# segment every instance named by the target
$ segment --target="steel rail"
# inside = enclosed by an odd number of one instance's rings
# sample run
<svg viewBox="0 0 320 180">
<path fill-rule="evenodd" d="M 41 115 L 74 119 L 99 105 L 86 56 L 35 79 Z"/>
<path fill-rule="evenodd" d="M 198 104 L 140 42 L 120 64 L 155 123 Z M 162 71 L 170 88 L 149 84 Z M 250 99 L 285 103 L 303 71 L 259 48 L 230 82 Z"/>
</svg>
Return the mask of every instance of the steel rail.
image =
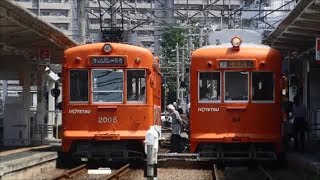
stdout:
<svg viewBox="0 0 320 180">
<path fill-rule="evenodd" d="M 106 178 L 106 180 L 110 180 L 115 178 L 116 179 L 120 179 L 120 177 L 127 173 L 129 170 L 130 172 L 129 165 L 130 164 L 126 164 L 126 165 L 122 167 L 116 171 Z"/>
<path fill-rule="evenodd" d="M 86 170 L 86 164 L 83 164 L 70 170 L 52 179 L 54 180 L 69 179 L 73 177 L 83 171 Z"/>
<path fill-rule="evenodd" d="M 212 174 L 212 178 L 215 180 L 219 180 L 219 177 L 217 167 L 215 163 L 213 166 Z"/>
<path fill-rule="evenodd" d="M 269 173 L 260 165 L 259 164 L 258 168 L 262 173 L 263 171 L 263 173 L 266 177 L 268 180 L 274 180 L 274 178 L 269 174 L 271 173 Z"/>
</svg>

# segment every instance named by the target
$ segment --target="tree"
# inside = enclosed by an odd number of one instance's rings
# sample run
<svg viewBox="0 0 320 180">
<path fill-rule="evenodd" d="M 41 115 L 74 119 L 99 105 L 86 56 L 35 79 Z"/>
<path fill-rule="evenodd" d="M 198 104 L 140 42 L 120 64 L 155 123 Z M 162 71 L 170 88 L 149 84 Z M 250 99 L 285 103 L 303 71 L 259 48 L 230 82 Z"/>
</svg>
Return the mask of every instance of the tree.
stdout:
<svg viewBox="0 0 320 180">
<path fill-rule="evenodd" d="M 169 91 L 168 96 L 168 100 L 176 99 L 176 97 L 172 97 L 172 95 L 175 95 L 176 91 L 176 85 L 177 87 L 176 80 L 177 75 L 176 66 L 176 45 L 178 44 L 180 48 L 183 47 L 187 47 L 187 40 L 186 36 L 188 32 L 187 29 L 183 28 L 179 25 L 175 24 L 176 25 L 169 25 L 165 27 L 162 29 L 161 40 L 161 48 L 162 46 L 161 53 L 161 69 L 164 77 L 165 87 Z"/>
</svg>

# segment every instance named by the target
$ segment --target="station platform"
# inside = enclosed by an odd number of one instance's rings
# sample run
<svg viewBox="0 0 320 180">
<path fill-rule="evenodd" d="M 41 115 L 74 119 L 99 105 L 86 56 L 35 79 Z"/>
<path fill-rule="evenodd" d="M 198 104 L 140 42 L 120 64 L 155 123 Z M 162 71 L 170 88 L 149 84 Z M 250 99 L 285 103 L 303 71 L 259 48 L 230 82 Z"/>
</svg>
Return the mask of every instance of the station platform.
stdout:
<svg viewBox="0 0 320 180">
<path fill-rule="evenodd" d="M 316 175 L 317 176 L 320 178 L 320 141 L 314 141 L 306 143 L 304 152 L 296 152 L 292 151 L 287 153 L 287 158 L 289 166 L 290 166 L 299 170 L 304 170 Z"/>
<path fill-rule="evenodd" d="M 7 147 L 1 148 L 0 155 L 0 179 L 5 176 L 11 173 L 14 173 L 27 168 L 47 162 L 57 159 L 57 152 L 60 148 L 61 145 L 58 143 L 51 143 L 47 145 L 36 146 L 20 147 Z"/>
</svg>

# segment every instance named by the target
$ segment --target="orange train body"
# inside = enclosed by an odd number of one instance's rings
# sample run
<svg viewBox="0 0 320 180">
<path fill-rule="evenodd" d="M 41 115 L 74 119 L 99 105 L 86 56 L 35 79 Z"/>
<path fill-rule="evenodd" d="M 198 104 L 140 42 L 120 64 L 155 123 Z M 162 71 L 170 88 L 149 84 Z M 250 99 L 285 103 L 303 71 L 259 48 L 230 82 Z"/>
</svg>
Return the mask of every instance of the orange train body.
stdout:
<svg viewBox="0 0 320 180">
<path fill-rule="evenodd" d="M 143 142 L 147 130 L 154 125 L 161 125 L 160 119 L 161 107 L 161 75 L 159 69 L 159 62 L 148 49 L 125 44 L 111 43 L 96 43 L 92 44 L 83 45 L 66 50 L 62 73 L 63 77 L 63 128 L 62 151 L 66 153 L 72 153 L 74 157 L 93 157 L 112 158 L 112 151 L 136 151 L 143 154 Z M 127 152 L 122 154 L 129 156 Z"/>
<path fill-rule="evenodd" d="M 204 47 L 194 51 L 192 55 L 190 73 L 191 73 L 190 94 L 190 137 L 191 151 L 196 152 L 214 159 L 231 159 L 252 158 L 267 157 L 268 152 L 274 152 L 275 155 L 279 155 L 282 151 L 282 126 L 281 93 L 281 57 L 279 52 L 267 46 L 261 45 L 242 45 L 238 48 L 234 48 L 230 44 Z M 264 150 L 265 154 L 258 154 Z"/>
</svg>

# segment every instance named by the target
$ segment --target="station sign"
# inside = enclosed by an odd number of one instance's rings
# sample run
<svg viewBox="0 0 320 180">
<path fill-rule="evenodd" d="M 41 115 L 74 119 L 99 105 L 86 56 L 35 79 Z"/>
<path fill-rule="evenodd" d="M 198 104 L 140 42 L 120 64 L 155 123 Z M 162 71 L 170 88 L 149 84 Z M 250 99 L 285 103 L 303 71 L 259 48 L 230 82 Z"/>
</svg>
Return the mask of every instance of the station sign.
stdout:
<svg viewBox="0 0 320 180">
<path fill-rule="evenodd" d="M 316 61 L 320 63 L 320 38 L 316 38 L 316 51 L 315 56 L 316 54 Z"/>
<path fill-rule="evenodd" d="M 40 49 L 39 52 L 39 65 L 49 65 L 50 63 L 50 50 L 48 49 Z"/>
<path fill-rule="evenodd" d="M 125 66 L 126 64 L 125 58 L 124 57 L 116 56 L 94 56 L 96 57 L 91 57 L 90 60 L 90 64 L 93 65 L 101 65 L 118 66 Z"/>
</svg>

